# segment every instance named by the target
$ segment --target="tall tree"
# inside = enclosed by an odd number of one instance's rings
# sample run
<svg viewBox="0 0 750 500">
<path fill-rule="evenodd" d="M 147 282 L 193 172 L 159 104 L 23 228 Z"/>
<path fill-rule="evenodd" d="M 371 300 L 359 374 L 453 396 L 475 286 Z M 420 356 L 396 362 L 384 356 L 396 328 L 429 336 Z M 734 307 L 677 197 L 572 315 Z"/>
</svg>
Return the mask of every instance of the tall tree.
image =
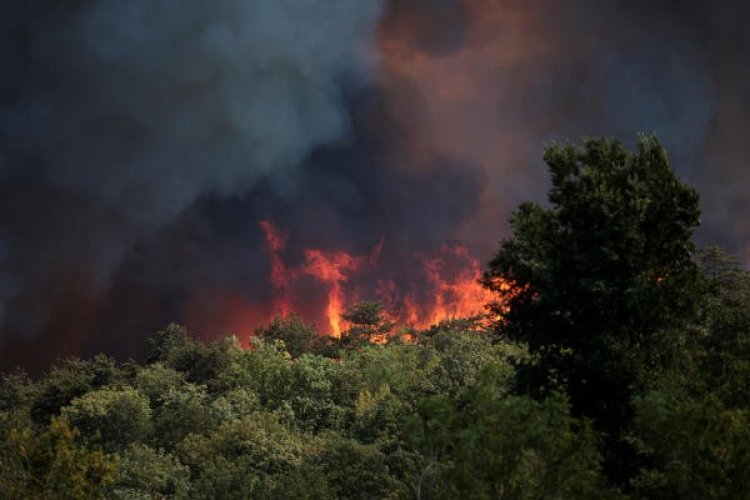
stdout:
<svg viewBox="0 0 750 500">
<path fill-rule="evenodd" d="M 554 144 L 546 148 L 544 158 L 549 167 L 551 186 L 546 207 L 533 203 L 522 204 L 511 217 L 513 237 L 503 241 L 486 274 L 484 284 L 505 297 L 509 310 L 496 306 L 503 319 L 498 325 L 500 333 L 527 344 L 534 361 L 523 364 L 519 371 L 519 389 L 541 397 L 557 389 L 568 392 L 575 413 L 590 418 L 607 437 L 608 458 L 627 456 L 621 448 L 621 434 L 633 416 L 632 400 L 643 385 L 648 374 L 664 363 L 670 334 L 696 310 L 699 274 L 691 258 L 693 230 L 699 221 L 698 193 L 681 182 L 672 170 L 666 152 L 655 137 L 640 136 L 636 152 L 630 152 L 621 142 L 609 138 L 585 139 L 580 146 Z M 614 476 L 630 474 L 627 463 L 609 463 L 609 470 Z M 510 292 L 498 286 L 497 276 L 512 280 L 517 286 Z"/>
</svg>

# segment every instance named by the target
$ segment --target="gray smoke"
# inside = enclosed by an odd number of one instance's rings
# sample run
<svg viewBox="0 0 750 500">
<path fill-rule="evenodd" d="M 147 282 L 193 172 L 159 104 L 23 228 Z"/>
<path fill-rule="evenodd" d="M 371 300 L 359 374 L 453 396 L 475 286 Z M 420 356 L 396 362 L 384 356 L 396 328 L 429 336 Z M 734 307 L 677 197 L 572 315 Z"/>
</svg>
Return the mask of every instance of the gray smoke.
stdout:
<svg viewBox="0 0 750 500">
<path fill-rule="evenodd" d="M 71 270 L 84 264 L 94 268 L 94 280 L 100 282 L 142 236 L 163 226 L 199 199 L 240 195 L 267 177 L 281 192 L 294 188 L 294 168 L 316 147 L 342 138 L 349 130 L 345 94 L 369 82 L 375 64 L 371 43 L 381 12 L 381 1 L 341 0 L 84 0 L 73 2 L 46 0 L 9 0 L 0 7 L 0 210 L 0 228 L 7 237 L 0 253 L 0 308 L 15 329 L 32 329 L 44 322 L 44 305 L 53 300 L 57 284 L 71 279 Z M 10 286 L 17 288 L 10 298 Z"/>
<path fill-rule="evenodd" d="M 7 245 L 0 233 L 0 325 L 3 324 L 5 315 L 6 303 L 12 291 L 8 270 L 1 264 L 6 261 L 7 249 Z"/>
<path fill-rule="evenodd" d="M 121 209 L 140 222 L 157 222 L 176 215 L 199 196 L 215 193 L 226 195 L 240 192 L 268 173 L 280 179 L 314 147 L 338 138 L 347 130 L 347 118 L 342 101 L 342 81 L 365 81 L 372 66 L 369 43 L 380 11 L 379 3 L 354 0 L 242 0 L 201 1 L 103 0 L 73 3 L 44 2 L 27 8 L 26 56 L 3 74 L 17 74 L 14 100 L 3 110 L 2 135 L 11 170 L 40 169 L 51 184 L 94 197 L 106 206 Z"/>
<path fill-rule="evenodd" d="M 702 193 L 704 221 L 698 244 L 719 243 L 738 253 L 750 250 L 750 179 L 745 148 L 750 138 L 750 67 L 746 63 L 750 34 L 744 25 L 750 4 L 740 1 L 450 0 L 8 0 L 0 5 L 0 368 L 16 365 L 46 367 L 50 358 L 65 353 L 89 354 L 103 350 L 124 357 L 137 356 L 142 337 L 174 320 L 210 336 L 231 332 L 247 311 L 260 314 L 272 306 L 268 256 L 257 220 L 269 219 L 290 233 L 285 259 L 291 267 L 302 263 L 305 248 L 339 249 L 366 256 L 379 241 L 385 242 L 378 266 L 350 284 L 369 299 L 378 279 L 389 279 L 405 290 L 424 281 L 414 255 L 427 255 L 454 237 L 485 261 L 508 232 L 507 217 L 520 200 L 544 200 L 547 178 L 541 154 L 544 142 L 610 134 L 632 142 L 638 132 L 656 132 L 669 149 L 674 167 Z M 298 290 L 308 320 L 323 309 L 323 291 L 309 282 Z"/>
</svg>

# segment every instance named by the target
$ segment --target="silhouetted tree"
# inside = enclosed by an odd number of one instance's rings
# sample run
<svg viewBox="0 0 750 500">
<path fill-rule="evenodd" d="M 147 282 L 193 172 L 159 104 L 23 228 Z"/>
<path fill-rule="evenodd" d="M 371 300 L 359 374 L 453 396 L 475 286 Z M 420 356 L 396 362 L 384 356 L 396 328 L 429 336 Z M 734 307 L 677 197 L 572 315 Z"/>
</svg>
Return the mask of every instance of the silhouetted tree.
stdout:
<svg viewBox="0 0 750 500">
<path fill-rule="evenodd" d="M 633 459 L 619 441 L 633 415 L 632 398 L 640 391 L 648 376 L 664 362 L 671 335 L 693 316 L 698 302 L 698 271 L 691 258 L 693 230 L 699 221 L 698 194 L 679 180 L 669 165 L 667 154 L 656 138 L 641 136 L 636 152 L 631 152 L 615 139 L 585 139 L 580 146 L 552 144 L 544 154 L 551 178 L 548 208 L 534 203 L 523 203 L 510 218 L 514 237 L 504 241 L 486 273 L 485 284 L 507 298 L 510 308 L 497 328 L 511 339 L 527 343 L 534 361 L 523 364 L 519 371 L 519 388 L 539 397 L 559 389 L 568 392 L 575 414 L 590 417 L 607 436 L 608 472 L 623 483 L 633 472 Z M 510 279 L 518 286 L 511 293 L 497 288 L 494 277 Z"/>
<path fill-rule="evenodd" d="M 385 311 L 385 307 L 381 302 L 367 301 L 360 301 L 348 307 L 346 311 L 341 315 L 342 319 L 350 323 L 350 328 L 342 335 L 351 343 L 366 342 L 371 340 L 375 335 L 384 335 L 390 333 L 394 327 L 394 323 L 388 319 Z"/>
</svg>

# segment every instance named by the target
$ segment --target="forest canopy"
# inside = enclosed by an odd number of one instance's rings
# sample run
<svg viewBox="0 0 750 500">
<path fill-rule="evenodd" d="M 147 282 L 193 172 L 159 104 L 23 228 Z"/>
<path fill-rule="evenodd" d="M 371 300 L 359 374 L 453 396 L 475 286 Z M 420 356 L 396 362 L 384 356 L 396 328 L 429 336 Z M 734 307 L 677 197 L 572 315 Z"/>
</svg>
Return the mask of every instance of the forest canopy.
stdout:
<svg viewBox="0 0 750 500">
<path fill-rule="evenodd" d="M 511 217 L 513 236 L 503 241 L 487 270 L 483 283 L 499 297 L 486 318 L 457 318 L 420 331 L 393 324 L 377 302 L 352 303 L 344 316 L 350 326 L 339 338 L 325 337 L 298 315 L 283 316 L 258 329 L 247 346 L 230 336 L 206 345 L 175 324 L 151 336 L 144 362 L 121 362 L 104 355 L 59 360 L 37 381 L 20 371 L 5 374 L 0 389 L 0 491 L 9 498 L 740 498 L 750 492 L 750 275 L 740 263 L 718 248 L 694 249 L 693 231 L 699 222 L 698 194 L 675 176 L 665 151 L 656 138 L 643 136 L 633 152 L 613 138 L 586 139 L 580 144 L 553 144 L 544 151 L 552 181 L 547 204 L 522 204 Z M 497 277 L 514 285 L 500 287 Z"/>
</svg>

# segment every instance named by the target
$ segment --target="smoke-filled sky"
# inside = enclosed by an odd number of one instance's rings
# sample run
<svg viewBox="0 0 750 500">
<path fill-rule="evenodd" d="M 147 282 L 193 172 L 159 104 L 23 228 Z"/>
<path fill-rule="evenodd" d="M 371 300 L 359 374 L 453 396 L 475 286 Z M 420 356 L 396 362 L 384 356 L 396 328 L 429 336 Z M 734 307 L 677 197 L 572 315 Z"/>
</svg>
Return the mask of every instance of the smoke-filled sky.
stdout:
<svg viewBox="0 0 750 500">
<path fill-rule="evenodd" d="M 750 140 L 750 32 L 744 25 L 750 10 L 745 2 L 474 0 L 5 0 L 0 11 L 0 369 L 20 363 L 33 371 L 57 356 L 103 350 L 121 356 L 138 356 L 143 337 L 171 321 L 180 321 L 210 338 L 265 318 L 271 303 L 270 256 L 258 221 L 269 220 L 287 233 L 285 256 L 291 267 L 301 264 L 305 247 L 367 255 L 379 247 L 378 266 L 363 283 L 418 283 L 412 259 L 439 252 L 445 243 L 462 242 L 483 262 L 507 233 L 507 217 L 520 200 L 543 200 L 547 184 L 541 152 L 544 143 L 590 135 L 614 135 L 632 143 L 638 132 L 658 133 L 680 175 L 700 190 L 704 212 L 699 244 L 718 243 L 746 258 L 750 243 L 750 177 L 744 149 Z M 300 282 L 298 293 L 308 297 L 313 311 L 324 300 L 315 284 Z"/>
</svg>

